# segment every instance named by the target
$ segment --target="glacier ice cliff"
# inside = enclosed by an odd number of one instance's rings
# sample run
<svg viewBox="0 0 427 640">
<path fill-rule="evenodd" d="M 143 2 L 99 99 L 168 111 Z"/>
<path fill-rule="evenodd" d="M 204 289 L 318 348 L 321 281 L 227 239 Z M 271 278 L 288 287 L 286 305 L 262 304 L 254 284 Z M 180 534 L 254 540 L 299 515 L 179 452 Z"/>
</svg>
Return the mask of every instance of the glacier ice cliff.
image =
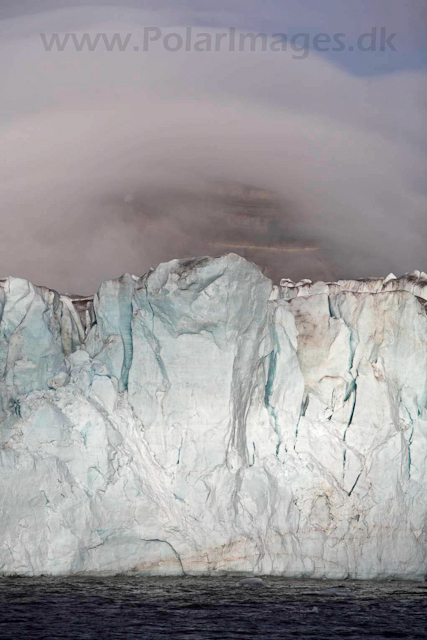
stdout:
<svg viewBox="0 0 427 640">
<path fill-rule="evenodd" d="M 416 271 L 403 277 L 331 283 L 283 280 L 275 287 L 256 266 L 232 254 L 221 257 L 165 262 L 141 278 L 129 275 L 104 283 L 94 297 L 65 296 L 18 278 L 0 279 L 0 573 L 21 575 L 123 572 L 154 574 L 191 574 L 227 572 L 339 578 L 424 577 L 427 572 L 427 275 Z"/>
</svg>

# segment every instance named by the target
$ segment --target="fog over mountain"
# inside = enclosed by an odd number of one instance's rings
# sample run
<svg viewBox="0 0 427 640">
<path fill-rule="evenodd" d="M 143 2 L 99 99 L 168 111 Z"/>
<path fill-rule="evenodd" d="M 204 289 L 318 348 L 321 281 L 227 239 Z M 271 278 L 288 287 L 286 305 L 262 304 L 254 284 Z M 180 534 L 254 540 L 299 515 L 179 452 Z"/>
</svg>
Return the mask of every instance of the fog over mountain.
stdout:
<svg viewBox="0 0 427 640">
<path fill-rule="evenodd" d="M 161 262 L 177 257 L 234 252 L 256 262 L 276 282 L 280 277 L 322 279 L 353 278 L 426 268 L 426 71 L 404 71 L 378 77 L 359 77 L 311 52 L 306 59 L 294 59 L 291 52 L 168 51 L 155 42 L 148 52 L 135 51 L 133 43 L 143 43 L 143 26 L 169 24 L 169 30 L 184 33 L 184 26 L 172 28 L 164 13 L 98 8 L 62 9 L 28 16 L 5 17 L 0 21 L 2 97 L 0 108 L 0 198 L 3 222 L 0 243 L 0 276 L 14 274 L 62 291 L 86 294 L 94 292 L 102 281 L 130 271 L 139 275 Z M 132 45 L 125 51 L 78 52 L 70 46 L 62 52 L 45 50 L 39 34 L 75 32 L 132 34 Z M 212 27 L 199 30 L 214 34 Z"/>
</svg>

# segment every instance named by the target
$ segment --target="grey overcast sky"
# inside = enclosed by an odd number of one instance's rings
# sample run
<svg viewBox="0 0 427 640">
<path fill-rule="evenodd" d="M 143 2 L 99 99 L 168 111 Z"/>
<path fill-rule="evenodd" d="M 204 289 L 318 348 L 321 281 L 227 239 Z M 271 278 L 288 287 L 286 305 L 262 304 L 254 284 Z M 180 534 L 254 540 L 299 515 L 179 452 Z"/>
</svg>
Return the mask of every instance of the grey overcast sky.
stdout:
<svg viewBox="0 0 427 640">
<path fill-rule="evenodd" d="M 218 2 L 155 0 L 92 1 L 46 0 L 2 0 L 0 11 L 0 77 L 3 95 L 0 104 L 0 207 L 2 222 L 0 241 L 0 275 L 15 275 L 65 291 L 92 293 L 102 281 L 127 271 L 140 274 L 163 260 L 203 253 L 219 253 L 229 246 L 258 262 L 271 277 L 313 278 L 362 277 L 427 268 L 426 107 L 427 103 L 426 2 L 419 0 L 279 0 Z M 269 37 L 267 51 L 228 51 L 166 50 L 164 36 L 174 31 L 185 40 L 187 26 L 212 38 L 232 27 L 243 32 L 264 32 Z M 218 181 L 251 185 L 272 194 L 260 216 L 242 215 L 216 192 Z M 80 40 L 83 34 L 132 35 L 127 51 L 106 51 L 101 42 L 95 51 L 77 51 L 71 40 L 63 51 L 48 51 L 41 40 L 70 33 Z M 280 31 L 290 39 L 298 33 L 308 34 L 309 51 L 273 49 L 271 37 Z M 393 47 L 362 51 L 357 38 L 373 30 L 392 36 Z M 343 50 L 314 51 L 313 40 L 321 32 L 333 41 L 337 33 L 345 44 Z M 143 52 L 144 26 L 161 28 L 161 37 Z"/>
<path fill-rule="evenodd" d="M 1 0 L 0 19 L 4 19 L 63 9 L 93 7 L 93 14 L 104 8 L 111 8 L 118 17 L 121 10 L 142 10 L 161 13 L 165 24 L 202 25 L 221 28 L 233 26 L 240 30 L 259 31 L 269 34 L 280 32 L 345 33 L 348 39 L 356 40 L 358 36 L 369 31 L 373 27 L 386 27 L 388 34 L 396 33 L 396 53 L 377 51 L 376 55 L 363 55 L 367 52 L 323 52 L 324 56 L 355 73 L 363 75 L 379 74 L 405 69 L 418 69 L 427 67 L 426 31 L 427 27 L 427 0 L 222 0 L 215 2 L 203 0 L 102 0 L 43 0 Z"/>
</svg>

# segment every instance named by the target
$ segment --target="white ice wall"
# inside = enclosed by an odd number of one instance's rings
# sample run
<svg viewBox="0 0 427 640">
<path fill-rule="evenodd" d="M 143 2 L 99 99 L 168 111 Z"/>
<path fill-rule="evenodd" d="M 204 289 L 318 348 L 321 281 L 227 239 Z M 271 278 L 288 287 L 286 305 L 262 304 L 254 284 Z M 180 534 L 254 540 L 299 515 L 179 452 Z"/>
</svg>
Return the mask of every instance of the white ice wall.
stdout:
<svg viewBox="0 0 427 640">
<path fill-rule="evenodd" d="M 27 575 L 84 572 L 202 573 L 231 571 L 298 576 L 334 577 L 425 576 L 427 555 L 427 314 L 427 277 L 419 271 L 404 277 L 332 283 L 286 282 L 275 288 L 254 265 L 233 254 L 215 259 L 174 260 L 139 278 L 129 275 L 103 284 L 93 300 L 65 297 L 15 277 L 0 282 L 0 572 Z"/>
</svg>

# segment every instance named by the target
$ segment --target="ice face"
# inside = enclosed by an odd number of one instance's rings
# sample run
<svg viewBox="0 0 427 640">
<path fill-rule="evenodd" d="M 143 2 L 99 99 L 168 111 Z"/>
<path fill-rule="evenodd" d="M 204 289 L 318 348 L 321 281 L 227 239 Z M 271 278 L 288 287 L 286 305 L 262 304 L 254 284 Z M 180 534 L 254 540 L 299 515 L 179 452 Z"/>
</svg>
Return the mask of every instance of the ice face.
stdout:
<svg viewBox="0 0 427 640">
<path fill-rule="evenodd" d="M 172 260 L 140 278 L 128 275 L 103 284 L 93 299 L 61 295 L 18 278 L 0 280 L 0 572 L 25 575 L 131 571 L 154 574 L 233 572 L 318 577 L 422 577 L 426 574 L 427 492 L 427 275 L 418 271 L 403 277 L 327 283 L 283 280 L 277 288 L 254 265 L 233 254 L 221 257 Z"/>
</svg>

